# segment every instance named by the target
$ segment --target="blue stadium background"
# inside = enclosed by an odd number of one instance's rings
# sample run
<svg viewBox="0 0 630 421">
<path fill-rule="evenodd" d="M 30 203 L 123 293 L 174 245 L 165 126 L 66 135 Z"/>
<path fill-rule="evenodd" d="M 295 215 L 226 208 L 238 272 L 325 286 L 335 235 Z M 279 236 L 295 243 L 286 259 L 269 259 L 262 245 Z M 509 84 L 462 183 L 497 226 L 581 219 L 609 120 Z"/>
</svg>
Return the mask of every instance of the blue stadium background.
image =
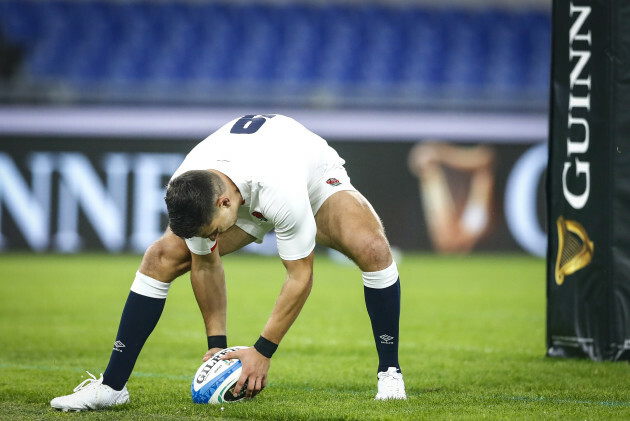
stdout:
<svg viewBox="0 0 630 421">
<path fill-rule="evenodd" d="M 493 187 L 487 210 L 487 229 L 475 242 L 475 251 L 523 251 L 543 257 L 547 250 L 544 194 L 551 43 L 551 0 L 213 0 L 0 0 L 0 250 L 60 251 L 102 250 L 142 252 L 166 227 L 163 187 L 187 151 L 216 128 L 242 114 L 286 113 L 328 140 L 343 155 L 354 184 L 368 197 L 383 220 L 392 244 L 405 250 L 433 250 L 429 226 L 431 218 L 425 214 L 420 175 L 408 165 L 413 146 L 425 142 L 444 142 L 462 149 L 483 144 L 494 152 Z M 459 225 L 470 189 L 471 174 L 444 167 L 449 181 L 443 197 L 451 197 L 456 205 Z"/>
<path fill-rule="evenodd" d="M 550 47 L 550 13 L 544 2 L 536 1 L 429 2 L 253 1 L 144 1 L 0 0 L 0 27 L 3 61 L 0 83 L 0 101 L 5 102 L 198 104 L 215 105 L 268 104 L 324 108 L 347 107 L 453 108 L 474 107 L 540 111 L 547 108 Z"/>
</svg>

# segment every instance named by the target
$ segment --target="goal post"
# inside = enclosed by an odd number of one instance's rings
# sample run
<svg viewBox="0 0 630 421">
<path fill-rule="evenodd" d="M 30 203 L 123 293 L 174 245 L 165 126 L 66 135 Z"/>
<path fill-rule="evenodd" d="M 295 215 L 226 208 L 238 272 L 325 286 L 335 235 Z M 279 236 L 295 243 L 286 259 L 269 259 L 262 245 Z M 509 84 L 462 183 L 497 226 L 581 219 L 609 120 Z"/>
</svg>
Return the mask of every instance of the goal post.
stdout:
<svg viewBox="0 0 630 421">
<path fill-rule="evenodd" d="M 552 57 L 550 109 L 549 158 L 547 181 L 547 204 L 549 228 L 547 262 L 547 355 L 557 357 L 586 357 L 596 360 L 630 360 L 630 2 L 619 0 L 553 0 Z"/>
</svg>

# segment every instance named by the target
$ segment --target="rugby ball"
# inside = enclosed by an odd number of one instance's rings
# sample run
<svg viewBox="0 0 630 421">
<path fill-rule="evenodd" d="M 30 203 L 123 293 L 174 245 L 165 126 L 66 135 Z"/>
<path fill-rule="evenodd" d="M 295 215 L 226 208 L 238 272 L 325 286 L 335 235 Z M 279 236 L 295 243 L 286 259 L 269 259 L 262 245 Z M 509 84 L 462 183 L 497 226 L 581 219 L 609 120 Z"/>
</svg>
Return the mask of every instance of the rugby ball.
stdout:
<svg viewBox="0 0 630 421">
<path fill-rule="evenodd" d="M 217 404 L 242 400 L 245 397 L 246 383 L 237 397 L 233 395 L 233 391 L 242 371 L 242 363 L 239 359 L 221 360 L 221 356 L 233 351 L 246 348 L 245 346 L 236 346 L 224 349 L 218 352 L 210 359 L 202 364 L 197 371 L 192 381 L 191 388 L 191 394 L 194 402 L 200 404 Z"/>
</svg>

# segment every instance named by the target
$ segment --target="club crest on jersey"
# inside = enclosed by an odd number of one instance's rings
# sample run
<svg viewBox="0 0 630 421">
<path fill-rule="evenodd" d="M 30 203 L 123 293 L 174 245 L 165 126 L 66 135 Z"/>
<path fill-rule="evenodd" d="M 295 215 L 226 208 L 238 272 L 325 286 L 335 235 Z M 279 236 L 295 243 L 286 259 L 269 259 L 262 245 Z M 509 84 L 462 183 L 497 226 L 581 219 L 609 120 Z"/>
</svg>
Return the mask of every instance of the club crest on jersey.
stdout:
<svg viewBox="0 0 630 421">
<path fill-rule="evenodd" d="M 330 179 L 326 180 L 326 183 L 332 186 L 338 186 L 342 183 L 337 179 L 335 178 L 328 178 Z"/>
<path fill-rule="evenodd" d="M 253 211 L 255 212 L 252 212 L 252 215 L 262 221 L 266 222 L 268 221 L 264 216 L 263 214 L 257 211 Z"/>
</svg>

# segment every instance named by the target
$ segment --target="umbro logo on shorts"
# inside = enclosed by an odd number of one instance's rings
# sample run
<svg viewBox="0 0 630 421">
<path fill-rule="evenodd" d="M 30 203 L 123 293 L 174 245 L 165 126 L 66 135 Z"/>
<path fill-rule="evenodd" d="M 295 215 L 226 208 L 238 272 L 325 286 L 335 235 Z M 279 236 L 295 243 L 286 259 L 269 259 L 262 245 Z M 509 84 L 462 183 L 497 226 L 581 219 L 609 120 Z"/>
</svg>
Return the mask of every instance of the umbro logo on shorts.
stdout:
<svg viewBox="0 0 630 421">
<path fill-rule="evenodd" d="M 332 186 L 338 186 L 342 183 L 337 179 L 335 178 L 328 178 L 330 179 L 326 180 L 326 183 Z"/>
</svg>

